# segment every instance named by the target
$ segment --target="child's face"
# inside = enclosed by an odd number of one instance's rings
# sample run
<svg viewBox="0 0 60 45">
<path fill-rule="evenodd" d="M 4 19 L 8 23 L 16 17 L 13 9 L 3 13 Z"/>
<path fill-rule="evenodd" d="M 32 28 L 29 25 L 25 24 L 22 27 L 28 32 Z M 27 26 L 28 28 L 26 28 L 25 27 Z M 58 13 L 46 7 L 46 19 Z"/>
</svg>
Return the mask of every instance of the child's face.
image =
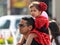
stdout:
<svg viewBox="0 0 60 45">
<path fill-rule="evenodd" d="M 40 12 L 37 8 L 36 10 L 36 7 L 31 7 L 30 10 L 31 15 L 36 18 L 36 17 L 40 16 L 41 12 L 41 10 Z"/>
<path fill-rule="evenodd" d="M 27 24 L 25 23 L 28 21 L 22 20 L 21 19 L 19 26 L 19 30 L 21 34 L 27 34 L 29 32 L 29 28 Z"/>
</svg>

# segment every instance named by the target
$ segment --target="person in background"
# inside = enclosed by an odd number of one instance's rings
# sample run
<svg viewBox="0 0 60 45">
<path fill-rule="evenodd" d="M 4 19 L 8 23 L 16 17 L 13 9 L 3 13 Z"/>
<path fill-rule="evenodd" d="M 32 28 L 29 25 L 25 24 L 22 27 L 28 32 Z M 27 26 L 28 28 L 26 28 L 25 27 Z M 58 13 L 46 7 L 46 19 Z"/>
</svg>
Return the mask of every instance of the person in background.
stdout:
<svg viewBox="0 0 60 45">
<path fill-rule="evenodd" d="M 57 24 L 55 20 L 51 20 L 49 25 L 49 29 L 51 33 L 52 37 L 51 38 L 52 45 L 54 45 L 55 42 L 55 45 L 60 45 L 60 39 L 59 41 L 60 35 L 59 26 Z M 54 41 L 54 42 L 53 43 L 53 41 Z"/>
<path fill-rule="evenodd" d="M 17 1 L 13 0 L 15 1 L 12 6 L 11 9 L 12 7 L 11 12 L 11 14 L 14 15 L 26 14 L 27 14 L 26 10 L 27 11 L 28 0 L 15 0 Z"/>
</svg>

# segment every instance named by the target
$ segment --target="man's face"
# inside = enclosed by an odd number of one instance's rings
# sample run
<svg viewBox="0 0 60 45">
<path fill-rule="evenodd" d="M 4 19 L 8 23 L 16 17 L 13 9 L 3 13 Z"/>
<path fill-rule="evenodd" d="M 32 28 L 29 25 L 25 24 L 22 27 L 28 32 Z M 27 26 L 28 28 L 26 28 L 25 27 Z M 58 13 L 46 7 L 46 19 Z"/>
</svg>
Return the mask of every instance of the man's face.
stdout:
<svg viewBox="0 0 60 45">
<path fill-rule="evenodd" d="M 21 34 L 27 34 L 29 31 L 29 26 L 27 25 L 27 21 L 25 20 L 21 20 L 19 26 L 19 30 Z"/>
</svg>

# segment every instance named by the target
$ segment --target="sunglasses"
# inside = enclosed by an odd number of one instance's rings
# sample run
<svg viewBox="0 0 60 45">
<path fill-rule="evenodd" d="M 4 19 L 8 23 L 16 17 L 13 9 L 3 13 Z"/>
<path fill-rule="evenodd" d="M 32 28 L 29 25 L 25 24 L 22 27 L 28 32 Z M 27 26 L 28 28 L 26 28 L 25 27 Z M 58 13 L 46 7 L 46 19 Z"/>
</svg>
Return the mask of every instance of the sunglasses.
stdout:
<svg viewBox="0 0 60 45">
<path fill-rule="evenodd" d="M 19 24 L 19 27 L 23 27 L 27 26 L 27 24 Z"/>
</svg>

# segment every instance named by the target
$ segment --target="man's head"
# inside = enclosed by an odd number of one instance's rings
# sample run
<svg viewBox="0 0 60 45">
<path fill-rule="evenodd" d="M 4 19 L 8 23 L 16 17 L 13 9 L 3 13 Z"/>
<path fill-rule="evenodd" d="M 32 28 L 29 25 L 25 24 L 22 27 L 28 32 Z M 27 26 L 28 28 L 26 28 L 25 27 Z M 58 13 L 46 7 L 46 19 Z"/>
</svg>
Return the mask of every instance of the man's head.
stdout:
<svg viewBox="0 0 60 45">
<path fill-rule="evenodd" d="M 33 18 L 31 17 L 27 18 L 29 17 L 23 17 L 20 22 L 19 25 L 19 30 L 21 34 L 26 34 L 32 30 L 35 26 L 35 23 Z"/>
</svg>

